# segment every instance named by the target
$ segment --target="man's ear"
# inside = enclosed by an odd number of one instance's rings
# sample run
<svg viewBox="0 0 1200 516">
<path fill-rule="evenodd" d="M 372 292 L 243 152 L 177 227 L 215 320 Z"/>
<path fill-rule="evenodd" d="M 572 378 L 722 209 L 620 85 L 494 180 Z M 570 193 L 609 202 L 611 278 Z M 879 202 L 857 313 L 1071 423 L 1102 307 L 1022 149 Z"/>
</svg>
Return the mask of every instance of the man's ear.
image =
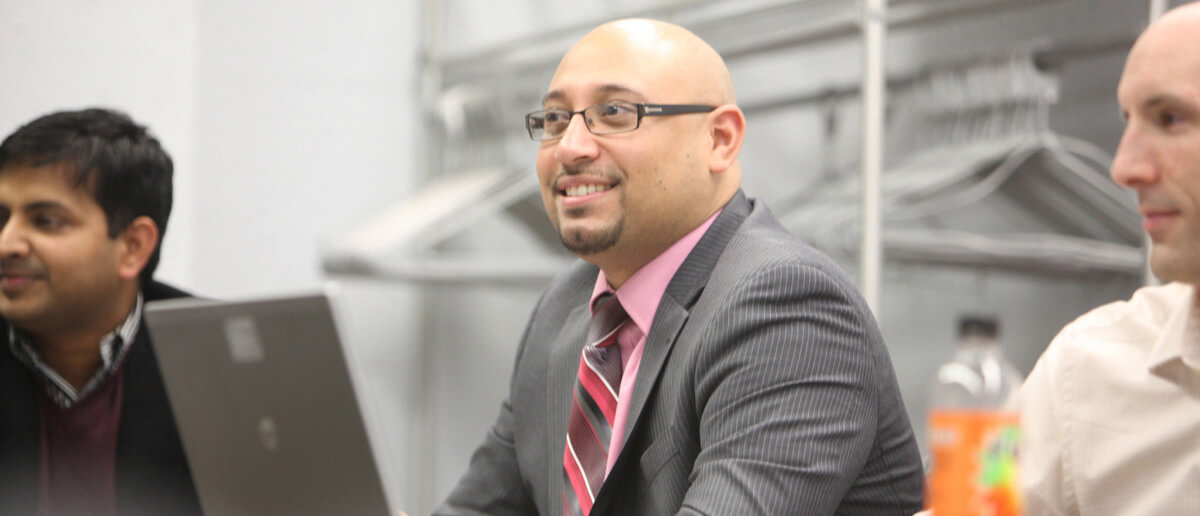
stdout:
<svg viewBox="0 0 1200 516">
<path fill-rule="evenodd" d="M 735 163 L 743 143 L 745 135 L 746 123 L 744 115 L 738 107 L 730 103 L 719 107 L 709 115 L 712 123 L 711 135 L 712 141 L 709 163 L 710 173 L 722 173 Z"/>
<path fill-rule="evenodd" d="M 156 224 L 148 216 L 138 216 L 116 237 L 118 242 L 118 274 L 121 279 L 132 280 L 138 277 L 159 243 L 160 234 Z"/>
</svg>

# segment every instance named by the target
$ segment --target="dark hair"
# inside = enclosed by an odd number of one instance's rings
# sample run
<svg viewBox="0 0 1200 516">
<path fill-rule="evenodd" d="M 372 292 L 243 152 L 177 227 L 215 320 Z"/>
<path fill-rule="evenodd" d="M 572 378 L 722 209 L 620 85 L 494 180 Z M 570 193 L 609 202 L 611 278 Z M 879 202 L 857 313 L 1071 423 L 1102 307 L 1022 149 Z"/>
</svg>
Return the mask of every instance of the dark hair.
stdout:
<svg viewBox="0 0 1200 516">
<path fill-rule="evenodd" d="M 139 277 L 145 283 L 151 278 L 156 267 L 172 204 L 172 186 L 173 164 L 171 158 L 145 127 L 137 124 L 127 115 L 119 111 L 92 108 L 78 111 L 66 111 L 47 114 L 28 123 L 0 142 L 0 170 L 9 163 L 37 167 L 60 164 L 68 167 L 67 172 L 74 172 L 75 187 L 88 189 L 105 214 L 109 238 L 115 238 L 137 217 L 146 215 L 158 226 L 160 240 Z"/>
</svg>

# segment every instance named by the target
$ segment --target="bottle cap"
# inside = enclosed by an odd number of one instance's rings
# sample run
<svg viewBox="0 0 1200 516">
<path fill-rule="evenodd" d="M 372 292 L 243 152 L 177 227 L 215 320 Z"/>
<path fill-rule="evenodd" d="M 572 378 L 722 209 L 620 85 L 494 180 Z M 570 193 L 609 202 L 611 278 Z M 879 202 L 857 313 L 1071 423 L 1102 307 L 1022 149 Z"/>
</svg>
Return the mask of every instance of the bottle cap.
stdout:
<svg viewBox="0 0 1200 516">
<path fill-rule="evenodd" d="M 966 315 L 959 318 L 959 338 L 974 337 L 994 338 L 998 336 L 998 322 L 994 316 L 982 315 Z"/>
</svg>

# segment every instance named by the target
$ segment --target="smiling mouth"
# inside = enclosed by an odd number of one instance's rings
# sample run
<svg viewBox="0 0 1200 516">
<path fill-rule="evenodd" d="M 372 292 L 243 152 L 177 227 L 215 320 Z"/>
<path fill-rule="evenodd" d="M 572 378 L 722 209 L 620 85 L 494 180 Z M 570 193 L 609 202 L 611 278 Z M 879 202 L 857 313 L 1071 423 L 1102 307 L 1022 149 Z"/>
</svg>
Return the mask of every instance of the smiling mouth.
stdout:
<svg viewBox="0 0 1200 516">
<path fill-rule="evenodd" d="M 40 276 L 24 274 L 0 274 L 0 288 L 7 291 L 19 290 L 28 286 L 38 279 Z"/>
<path fill-rule="evenodd" d="M 1178 211 L 1150 211 L 1148 210 L 1141 213 L 1144 220 L 1164 220 L 1172 218 L 1178 215 Z"/>
<path fill-rule="evenodd" d="M 1151 240 L 1158 240 L 1178 216 L 1179 212 L 1167 211 L 1148 211 L 1142 213 L 1142 228 L 1151 238 Z"/>
<path fill-rule="evenodd" d="M 580 197 L 596 193 L 610 190 L 613 186 L 597 184 L 589 184 L 587 185 L 580 185 L 567 187 L 559 192 L 566 197 Z"/>
</svg>

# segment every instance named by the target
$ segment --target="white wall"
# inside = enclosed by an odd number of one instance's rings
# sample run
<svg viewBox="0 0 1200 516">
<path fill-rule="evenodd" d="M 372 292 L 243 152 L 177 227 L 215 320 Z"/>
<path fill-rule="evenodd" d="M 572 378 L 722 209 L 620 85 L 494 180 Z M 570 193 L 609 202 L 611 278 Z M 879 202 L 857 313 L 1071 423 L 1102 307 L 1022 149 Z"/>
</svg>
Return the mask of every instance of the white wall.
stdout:
<svg viewBox="0 0 1200 516">
<path fill-rule="evenodd" d="M 321 280 L 318 243 L 409 192 L 421 175 L 415 171 L 417 49 L 420 37 L 419 2 L 301 0 L 284 4 L 266 1 L 47 0 L 35 2 L 0 1 L 0 133 L 6 135 L 33 118 L 51 111 L 97 105 L 121 109 L 152 129 L 176 161 L 175 202 L 158 277 L 209 297 L 238 297 L 317 288 Z"/>
<path fill-rule="evenodd" d="M 0 132 L 4 137 L 33 118 L 52 111 L 97 106 L 117 108 L 126 111 L 139 122 L 149 126 L 175 160 L 175 203 L 167 231 L 158 277 L 186 286 L 195 285 L 193 254 L 196 218 L 195 185 L 194 119 L 196 88 L 195 60 L 197 23 L 194 0 L 159 2 L 148 0 L 116 0 L 103 2 L 50 0 L 34 2 L 0 1 L 0 100 Z"/>
<path fill-rule="evenodd" d="M 344 229 L 405 194 L 421 175 L 415 171 L 414 140 L 419 121 L 416 103 L 416 54 L 420 33 L 418 3 L 364 0 L 337 3 L 312 0 L 289 2 L 211 0 L 198 3 L 195 118 L 197 218 L 193 268 L 197 290 L 216 296 L 238 296 L 316 286 L 320 280 L 318 240 Z"/>
</svg>

